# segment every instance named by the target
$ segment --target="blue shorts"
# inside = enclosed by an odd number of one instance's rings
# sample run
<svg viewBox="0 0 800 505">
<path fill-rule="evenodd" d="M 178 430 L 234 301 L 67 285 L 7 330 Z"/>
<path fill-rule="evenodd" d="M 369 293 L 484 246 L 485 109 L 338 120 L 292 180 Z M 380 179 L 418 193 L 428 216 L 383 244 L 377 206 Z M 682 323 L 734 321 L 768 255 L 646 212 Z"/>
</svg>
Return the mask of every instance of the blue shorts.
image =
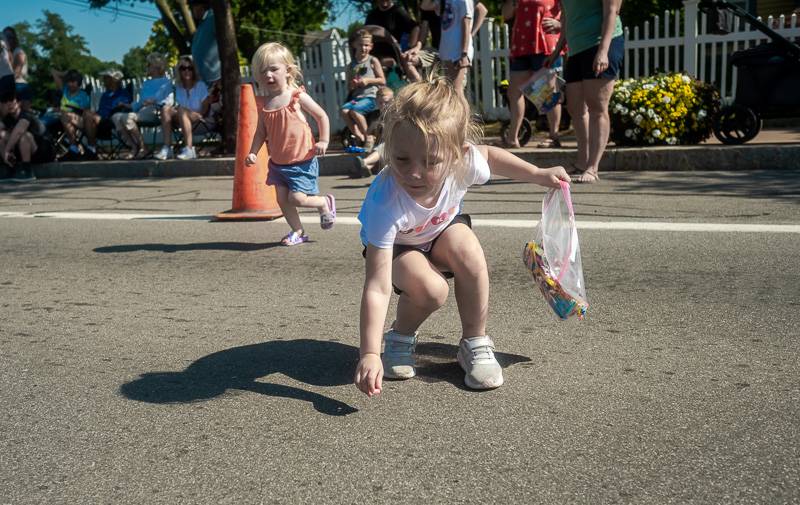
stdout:
<svg viewBox="0 0 800 505">
<path fill-rule="evenodd" d="M 510 70 L 513 72 L 519 72 L 536 71 L 542 68 L 545 60 L 547 59 L 548 55 L 542 54 L 534 54 L 518 57 L 514 57 L 510 59 Z M 560 55 L 552 64 L 552 68 L 557 68 L 562 66 L 563 60 Z"/>
<path fill-rule="evenodd" d="M 308 195 L 315 195 L 319 194 L 318 180 L 319 174 L 319 165 L 317 157 L 307 160 L 288 165 L 282 165 L 274 163 L 271 159 L 268 164 L 269 169 L 266 184 L 274 186 L 287 186 L 291 192 L 299 192 Z"/>
<path fill-rule="evenodd" d="M 595 75 L 592 68 L 595 56 L 599 46 L 595 46 L 574 55 L 568 55 L 566 66 L 564 70 L 564 78 L 567 83 L 577 82 L 594 79 L 616 79 L 619 74 L 623 60 L 624 54 L 624 37 L 622 35 L 612 38 L 608 52 L 608 58 L 609 64 L 607 69 L 599 75 Z"/>
<path fill-rule="evenodd" d="M 360 114 L 365 116 L 376 108 L 376 103 L 375 98 L 371 97 L 362 97 L 349 101 L 341 106 L 341 110 L 352 110 Z"/>
</svg>

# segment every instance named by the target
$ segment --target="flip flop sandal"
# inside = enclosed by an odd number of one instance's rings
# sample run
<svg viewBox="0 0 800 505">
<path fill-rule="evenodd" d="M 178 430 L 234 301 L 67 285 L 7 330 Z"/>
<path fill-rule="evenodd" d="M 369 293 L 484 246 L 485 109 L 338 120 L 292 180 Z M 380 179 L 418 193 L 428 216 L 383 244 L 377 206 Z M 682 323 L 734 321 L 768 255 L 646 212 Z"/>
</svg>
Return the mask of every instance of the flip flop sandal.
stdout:
<svg viewBox="0 0 800 505">
<path fill-rule="evenodd" d="M 580 174 L 579 174 L 577 178 L 572 179 L 573 183 L 584 184 L 589 184 L 594 183 L 598 181 L 600 177 L 598 172 L 591 172 L 587 170 Z"/>
<path fill-rule="evenodd" d="M 296 231 L 292 231 L 283 238 L 280 243 L 285 246 L 290 246 L 299 245 L 308 241 L 309 237 L 304 234 L 300 236 Z"/>
<path fill-rule="evenodd" d="M 536 147 L 539 148 L 558 148 L 562 147 L 561 143 L 559 139 L 554 139 L 548 138 L 538 143 Z"/>
<path fill-rule="evenodd" d="M 332 194 L 327 194 L 325 197 L 327 200 L 329 211 L 320 215 L 320 225 L 323 230 L 329 230 L 334 226 L 336 218 L 336 210 L 335 199 Z"/>
</svg>

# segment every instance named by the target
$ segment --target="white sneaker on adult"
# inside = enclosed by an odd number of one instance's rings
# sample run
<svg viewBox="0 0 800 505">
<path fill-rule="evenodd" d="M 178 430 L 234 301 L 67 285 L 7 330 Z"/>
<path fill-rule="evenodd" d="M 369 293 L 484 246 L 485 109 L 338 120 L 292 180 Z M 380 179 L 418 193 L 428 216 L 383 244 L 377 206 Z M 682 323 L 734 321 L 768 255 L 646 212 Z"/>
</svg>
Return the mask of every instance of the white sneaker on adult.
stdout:
<svg viewBox="0 0 800 505">
<path fill-rule="evenodd" d="M 154 156 L 157 159 L 161 160 L 165 160 L 173 157 L 174 155 L 173 150 L 171 146 L 163 145 L 158 152 L 155 153 Z"/>
<path fill-rule="evenodd" d="M 189 160 L 196 159 L 197 155 L 194 147 L 183 147 L 177 156 L 178 159 L 183 160 Z"/>
<path fill-rule="evenodd" d="M 392 329 L 384 334 L 384 351 L 382 357 L 384 368 L 384 377 L 394 379 L 408 379 L 415 376 L 415 360 L 413 355 L 417 341 L 417 333 L 410 335 L 405 335 L 397 332 Z"/>
<path fill-rule="evenodd" d="M 465 378 L 465 383 L 468 388 L 481 390 L 497 388 L 503 384 L 502 368 L 495 358 L 494 351 L 494 344 L 491 338 L 487 336 L 480 336 L 469 338 L 462 338 L 460 342 L 457 357 L 458 363 L 466 373 Z"/>
</svg>

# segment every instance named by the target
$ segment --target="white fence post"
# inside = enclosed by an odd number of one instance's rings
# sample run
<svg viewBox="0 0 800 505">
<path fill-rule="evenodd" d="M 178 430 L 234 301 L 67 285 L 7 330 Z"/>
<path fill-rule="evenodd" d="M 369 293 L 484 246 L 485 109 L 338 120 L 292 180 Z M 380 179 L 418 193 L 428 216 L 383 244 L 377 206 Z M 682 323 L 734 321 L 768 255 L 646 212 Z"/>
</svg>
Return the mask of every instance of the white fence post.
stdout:
<svg viewBox="0 0 800 505">
<path fill-rule="evenodd" d="M 697 42 L 698 28 L 697 24 L 698 18 L 698 0 L 684 0 L 684 34 L 683 38 L 684 70 L 693 77 L 697 77 Z"/>
</svg>

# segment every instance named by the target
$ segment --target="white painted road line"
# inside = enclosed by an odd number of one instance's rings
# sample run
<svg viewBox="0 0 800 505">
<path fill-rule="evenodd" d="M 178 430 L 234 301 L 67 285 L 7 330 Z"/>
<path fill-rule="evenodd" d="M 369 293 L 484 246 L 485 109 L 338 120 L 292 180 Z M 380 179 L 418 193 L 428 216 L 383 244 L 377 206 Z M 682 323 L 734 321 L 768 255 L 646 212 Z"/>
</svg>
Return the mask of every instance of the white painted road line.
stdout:
<svg viewBox="0 0 800 505">
<path fill-rule="evenodd" d="M 578 228 L 590 230 L 595 229 L 623 231 L 665 231 L 688 232 L 727 232 L 750 233 L 791 233 L 800 234 L 800 225 L 766 224 L 708 223 L 613 221 L 579 221 Z M 0 218 L 41 218 L 95 220 L 126 220 L 171 221 L 191 220 L 196 221 L 210 221 L 214 215 L 148 214 L 85 212 L 45 212 L 35 213 L 13 212 L 0 212 Z M 537 220 L 503 219 L 487 219 L 475 218 L 472 222 L 475 227 L 524 228 L 531 229 L 537 224 Z M 347 225 L 356 225 L 360 224 L 355 216 L 338 216 L 336 224 Z M 314 225 L 320 221 L 316 215 L 301 215 L 301 222 Z"/>
</svg>

